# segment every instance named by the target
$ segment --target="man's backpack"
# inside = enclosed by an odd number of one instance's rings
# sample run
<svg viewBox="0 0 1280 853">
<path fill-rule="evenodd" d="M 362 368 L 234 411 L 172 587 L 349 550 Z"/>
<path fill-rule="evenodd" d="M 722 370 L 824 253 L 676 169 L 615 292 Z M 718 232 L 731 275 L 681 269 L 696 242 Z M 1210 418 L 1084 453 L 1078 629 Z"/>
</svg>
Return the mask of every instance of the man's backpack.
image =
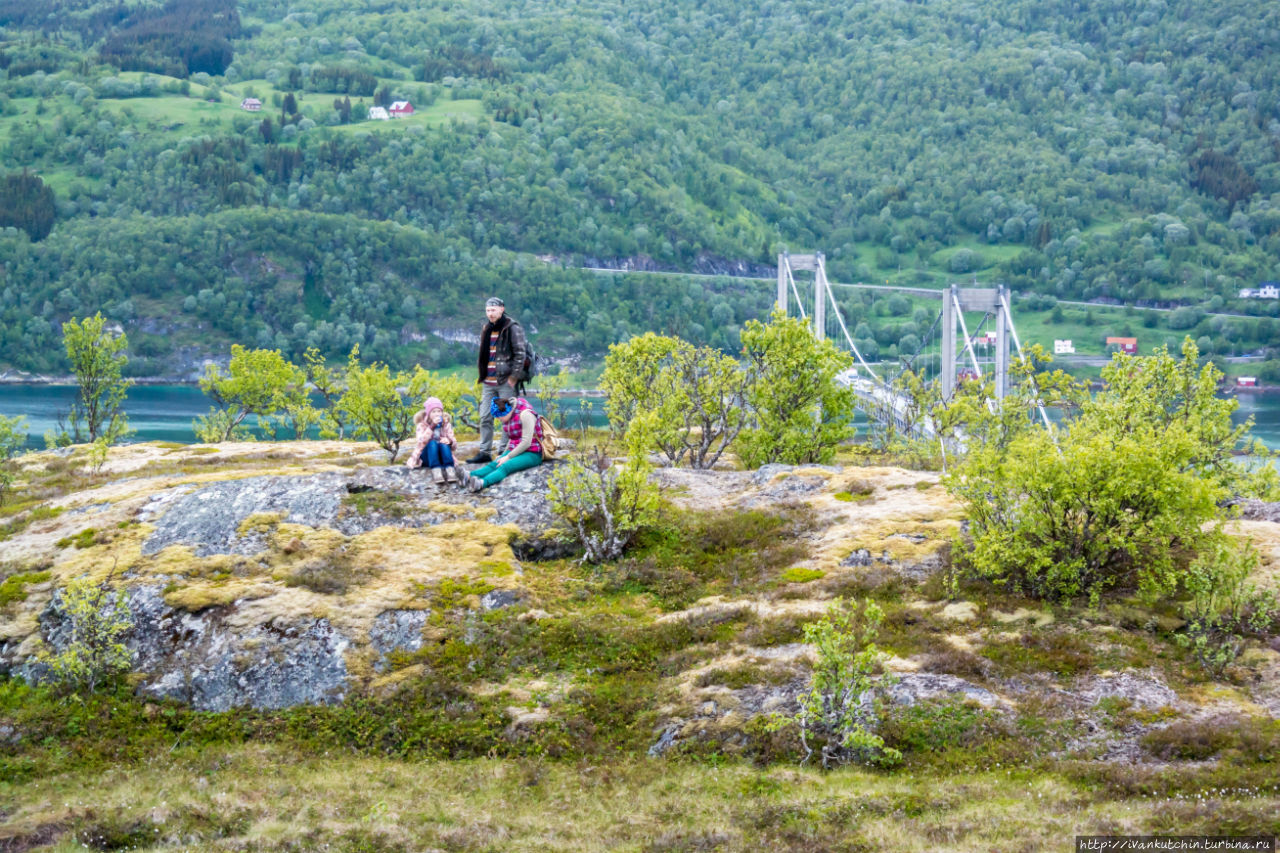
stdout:
<svg viewBox="0 0 1280 853">
<path fill-rule="evenodd" d="M 537 374 L 538 370 L 538 358 L 532 346 L 527 337 L 525 338 L 525 350 L 522 368 L 523 377 L 522 382 L 526 382 Z"/>
<path fill-rule="evenodd" d="M 557 451 L 560 439 L 558 432 L 549 420 L 539 413 L 538 420 L 541 430 L 540 444 L 543 460 L 553 459 Z"/>
</svg>

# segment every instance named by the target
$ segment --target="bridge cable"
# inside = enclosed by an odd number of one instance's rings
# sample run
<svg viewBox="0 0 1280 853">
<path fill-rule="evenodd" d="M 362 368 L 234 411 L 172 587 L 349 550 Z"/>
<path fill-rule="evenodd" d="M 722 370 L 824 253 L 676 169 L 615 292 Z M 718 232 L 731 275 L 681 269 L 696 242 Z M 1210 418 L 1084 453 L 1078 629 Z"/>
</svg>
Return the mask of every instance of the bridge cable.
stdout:
<svg viewBox="0 0 1280 853">
<path fill-rule="evenodd" d="M 787 276 L 790 283 L 791 289 L 795 297 L 797 305 L 801 318 L 807 320 L 808 318 L 803 306 L 803 302 L 800 297 L 798 290 L 789 261 L 788 260 L 786 270 Z"/>
<path fill-rule="evenodd" d="M 965 346 L 967 350 L 978 377 L 981 378 L 982 374 L 981 368 L 976 358 L 969 335 L 958 298 L 953 292 L 952 297 L 956 312 L 956 315 L 959 320 L 961 326 L 961 330 L 964 335 Z"/>
<path fill-rule="evenodd" d="M 1009 329 L 1019 356 L 1025 361 L 1025 356 L 1012 320 L 1010 306 L 1003 292 L 998 297 L 1001 305 L 1004 310 L 1004 316 L 1009 325 Z M 1036 396 L 1037 407 L 1042 420 L 1056 446 L 1057 442 L 1056 435 L 1047 416 L 1047 412 L 1039 396 L 1038 387 L 1034 379 L 1034 375 L 1029 375 L 1028 380 Z"/>
<path fill-rule="evenodd" d="M 826 292 L 834 309 L 833 313 L 838 321 L 841 330 L 848 344 L 858 361 L 873 379 L 883 385 L 888 384 L 876 374 L 860 353 L 847 329 L 840 307 L 836 302 L 834 296 L 829 287 L 825 287 Z M 825 283 L 825 264 L 821 275 Z"/>
</svg>

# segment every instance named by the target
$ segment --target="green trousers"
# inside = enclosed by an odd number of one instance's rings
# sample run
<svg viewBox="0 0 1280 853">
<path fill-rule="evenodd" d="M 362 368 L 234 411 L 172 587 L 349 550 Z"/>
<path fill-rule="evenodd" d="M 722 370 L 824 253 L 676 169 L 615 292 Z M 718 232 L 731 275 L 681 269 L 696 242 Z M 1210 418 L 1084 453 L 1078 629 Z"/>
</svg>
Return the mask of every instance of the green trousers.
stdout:
<svg viewBox="0 0 1280 853">
<path fill-rule="evenodd" d="M 527 451 L 502 463 L 492 462 L 472 472 L 472 476 L 483 480 L 485 487 L 487 488 L 504 480 L 508 475 L 537 466 L 543 461 L 541 454 L 537 452 Z"/>
</svg>

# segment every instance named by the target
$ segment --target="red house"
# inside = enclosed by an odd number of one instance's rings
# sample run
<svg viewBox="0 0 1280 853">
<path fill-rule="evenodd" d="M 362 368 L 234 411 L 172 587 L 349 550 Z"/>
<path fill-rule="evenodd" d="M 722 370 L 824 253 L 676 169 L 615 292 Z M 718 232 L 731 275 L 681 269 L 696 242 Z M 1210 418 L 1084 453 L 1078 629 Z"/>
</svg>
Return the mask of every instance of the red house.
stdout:
<svg viewBox="0 0 1280 853">
<path fill-rule="evenodd" d="M 1137 342 L 1136 338 L 1130 337 L 1109 337 L 1105 340 L 1107 346 L 1115 345 L 1120 352 L 1131 355 L 1137 355 Z"/>
<path fill-rule="evenodd" d="M 415 113 L 414 108 L 410 102 L 406 101 L 397 101 L 391 104 L 388 111 L 392 118 L 400 118 L 409 116 Z"/>
<path fill-rule="evenodd" d="M 1257 378 L 1252 376 L 1241 376 L 1237 378 L 1237 387 L 1257 387 Z"/>
</svg>

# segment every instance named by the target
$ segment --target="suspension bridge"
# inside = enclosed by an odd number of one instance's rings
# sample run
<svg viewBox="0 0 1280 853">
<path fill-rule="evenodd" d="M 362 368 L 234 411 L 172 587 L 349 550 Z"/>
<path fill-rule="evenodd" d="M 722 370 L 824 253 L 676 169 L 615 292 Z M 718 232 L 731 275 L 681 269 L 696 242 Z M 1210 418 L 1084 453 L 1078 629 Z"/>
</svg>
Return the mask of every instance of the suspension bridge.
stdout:
<svg viewBox="0 0 1280 853">
<path fill-rule="evenodd" d="M 914 369 L 921 356 L 938 337 L 937 374 L 944 403 L 953 399 L 959 380 L 984 378 L 983 362 L 975 352 L 975 339 L 985 349 L 994 348 L 994 355 L 986 360 L 993 380 L 995 398 L 990 405 L 997 406 L 1009 393 L 1010 352 L 1015 351 L 1021 356 L 1023 351 L 1012 317 L 1009 292 L 1003 284 L 990 288 L 968 287 L 952 284 L 942 290 L 889 285 L 839 284 L 828 281 L 823 253 L 793 255 L 786 252 L 779 254 L 777 273 L 777 307 L 789 315 L 793 309 L 810 324 L 817 338 L 829 338 L 852 353 L 857 365 L 841 378 L 855 393 L 859 405 L 869 416 L 925 439 L 938 438 L 931 419 L 914 415 L 912 401 L 893 386 L 883 364 L 879 373 L 864 357 L 848 327 L 842 307 L 833 294 L 833 287 L 897 292 L 942 303 L 930 330 L 919 338 L 915 354 L 898 353 L 906 368 Z M 964 315 L 981 312 L 983 316 L 971 335 Z M 797 279 L 796 273 L 812 273 L 812 281 Z M 1048 417 L 1041 405 L 1038 412 L 1048 427 Z"/>
</svg>

